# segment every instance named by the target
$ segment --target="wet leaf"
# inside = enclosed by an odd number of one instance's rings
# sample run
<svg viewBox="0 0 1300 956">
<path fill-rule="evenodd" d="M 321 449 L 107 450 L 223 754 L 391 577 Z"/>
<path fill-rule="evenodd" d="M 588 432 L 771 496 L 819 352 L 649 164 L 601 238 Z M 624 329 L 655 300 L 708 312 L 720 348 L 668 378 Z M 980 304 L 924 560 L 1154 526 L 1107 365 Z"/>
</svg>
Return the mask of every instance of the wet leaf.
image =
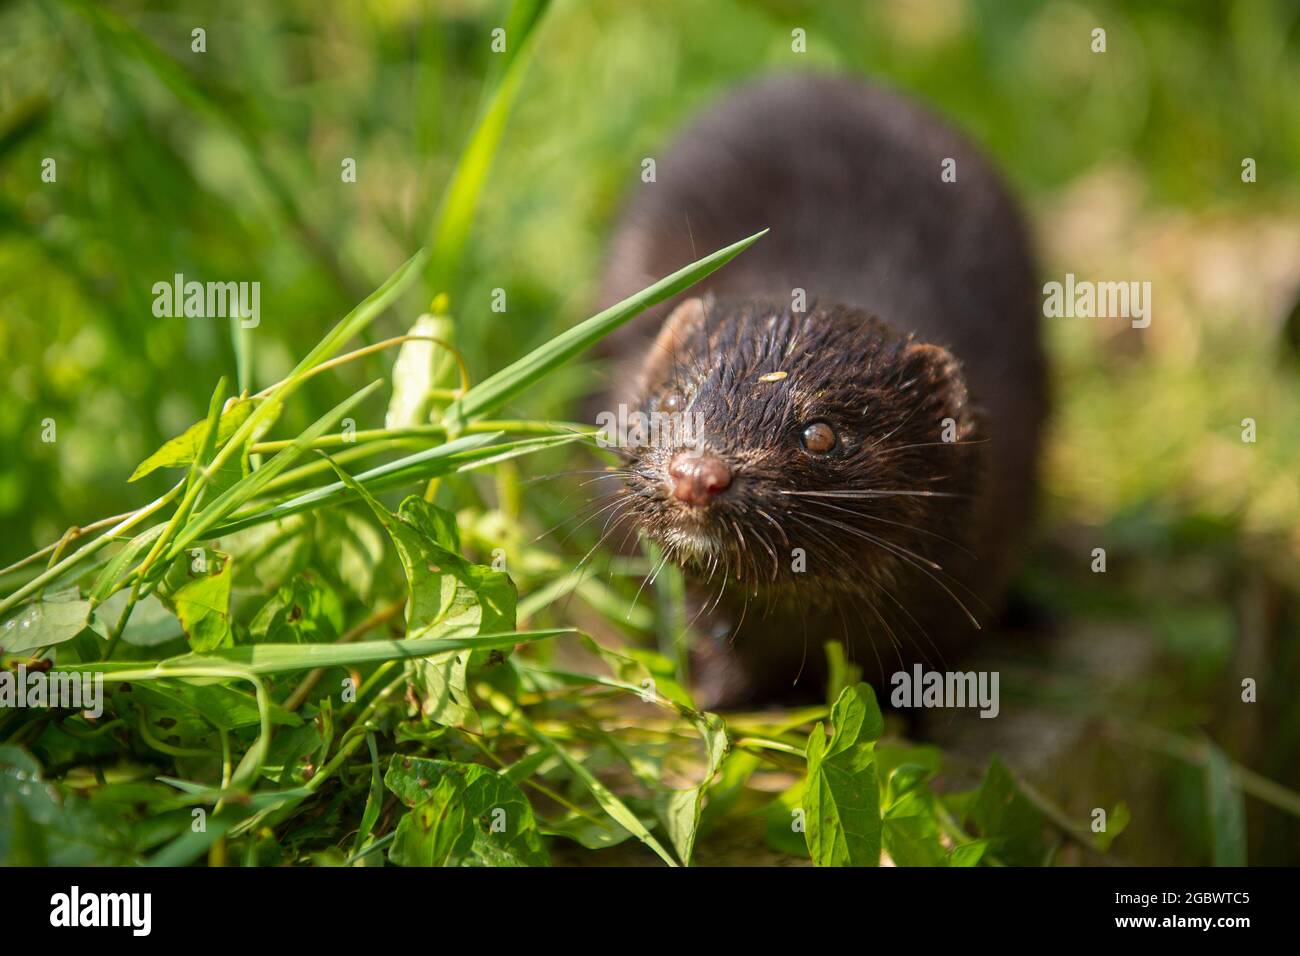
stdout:
<svg viewBox="0 0 1300 956">
<path fill-rule="evenodd" d="M 75 638 L 88 625 L 91 609 L 90 601 L 77 599 L 63 600 L 48 599 L 20 606 L 0 625 L 0 647 L 6 654 L 15 654 L 57 645 Z"/>
</svg>

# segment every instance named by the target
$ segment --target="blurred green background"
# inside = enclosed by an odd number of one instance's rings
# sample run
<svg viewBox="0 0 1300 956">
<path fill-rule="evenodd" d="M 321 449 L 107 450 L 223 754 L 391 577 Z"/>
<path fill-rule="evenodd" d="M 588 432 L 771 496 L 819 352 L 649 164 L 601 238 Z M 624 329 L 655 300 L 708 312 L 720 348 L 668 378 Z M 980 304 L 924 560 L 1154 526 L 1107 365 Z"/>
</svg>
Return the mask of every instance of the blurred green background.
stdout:
<svg viewBox="0 0 1300 956">
<path fill-rule="evenodd" d="M 1147 656 L 1097 662 L 1105 693 L 1076 688 L 1063 696 L 1096 704 L 1127 693 L 1127 712 L 1200 733 L 1227 734 L 1233 757 L 1293 785 L 1300 743 L 1296 596 L 1300 590 L 1300 411 L 1296 348 L 1300 335 L 1300 6 L 1288 1 L 1102 3 L 953 0 L 592 3 L 560 0 L 546 18 L 450 292 L 459 340 L 476 380 L 590 313 L 611 223 L 645 156 L 657 155 L 678 125 L 726 88 L 764 70 L 831 69 L 867 74 L 928 101 L 993 153 L 1032 215 L 1045 277 L 1151 280 L 1153 325 L 1139 334 L 1114 321 L 1049 321 L 1056 400 L 1040 544 L 1023 586 L 1068 623 L 1064 648 L 1144 647 Z M 154 318 L 151 286 L 182 272 L 189 280 L 261 281 L 261 324 L 250 336 L 254 389 L 273 383 L 344 313 L 423 243 L 500 59 L 489 34 L 508 17 L 504 2 L 241 3 L 20 0 L 0 6 L 0 559 L 6 564 L 55 539 L 69 526 L 135 507 L 168 487 L 160 472 L 131 487 L 124 479 L 160 443 L 202 417 L 217 376 L 235 376 L 234 346 L 224 321 Z M 280 427 L 287 435 L 390 366 L 388 354 L 311 381 Z M 599 369 L 579 363 L 505 411 L 566 416 Z M 1300 859 L 1300 839 L 1291 820 L 1267 817 L 1251 838 L 1279 859 Z M 425 286 L 369 329 L 370 341 L 404 332 L 438 290 Z M 1216 851 L 1199 823 L 1187 822 L 1164 855 L 1176 863 L 1204 860 Z M 1261 681 L 1261 709 L 1242 719 L 1230 709 L 1242 674 Z M 364 408 L 358 428 L 382 425 L 385 395 Z M 1087 573 L 1092 547 L 1111 555 L 1106 578 Z M 491 312 L 492 289 L 507 290 L 508 311 Z M 1242 183 L 1243 158 L 1255 159 L 1258 182 Z M 806 30 L 807 53 L 791 52 L 793 29 Z M 43 159 L 57 161 L 57 182 L 41 182 Z M 341 181 L 343 159 L 356 159 L 357 182 Z M 1106 29 L 1107 52 L 1091 52 L 1095 27 Z M 206 30 L 206 53 L 191 52 L 193 29 Z M 1241 441 L 1244 418 L 1256 420 L 1258 441 Z M 57 442 L 41 441 L 46 418 L 56 423 Z M 1033 665 L 1092 674 L 1062 660 Z"/>
</svg>

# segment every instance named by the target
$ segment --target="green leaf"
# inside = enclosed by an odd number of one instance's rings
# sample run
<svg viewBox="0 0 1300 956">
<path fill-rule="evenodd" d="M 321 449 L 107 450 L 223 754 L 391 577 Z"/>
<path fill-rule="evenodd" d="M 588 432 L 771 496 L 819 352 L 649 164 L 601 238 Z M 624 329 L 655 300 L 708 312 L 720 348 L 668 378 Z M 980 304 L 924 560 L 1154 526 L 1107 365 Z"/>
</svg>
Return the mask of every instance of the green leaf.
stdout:
<svg viewBox="0 0 1300 956">
<path fill-rule="evenodd" d="M 763 235 L 765 230 L 704 257 L 559 335 L 472 388 L 444 411 L 443 420 L 452 430 L 498 408 L 513 397 L 644 310 L 669 298 L 720 268 Z"/>
<path fill-rule="evenodd" d="M 341 478 L 369 505 L 395 544 L 408 581 L 409 595 L 406 617 L 408 635 L 419 636 L 438 626 L 454 626 L 475 633 L 506 631 L 515 627 L 516 594 L 514 584 L 505 573 L 472 564 L 443 545 L 456 543 L 455 518 L 416 496 L 407 497 L 395 516 L 342 470 L 336 468 Z M 481 727 L 467 688 L 468 652 L 455 652 L 409 664 L 422 714 L 438 723 L 476 732 Z"/>
<path fill-rule="evenodd" d="M 392 371 L 392 392 L 385 418 L 385 428 L 393 429 L 422 424 L 426 421 L 431 402 L 429 392 L 454 364 L 454 359 L 445 347 L 435 342 L 426 340 L 405 341 L 400 347 Z M 449 317 L 425 313 L 409 328 L 408 335 L 430 337 L 449 342 L 455 330 Z"/>
<path fill-rule="evenodd" d="M 204 419 L 192 425 L 181 434 L 169 440 L 138 465 L 127 482 L 133 482 L 161 468 L 186 466 L 193 462 L 203 444 L 208 431 L 208 421 Z M 230 439 L 254 410 L 253 399 L 241 398 L 234 401 L 221 413 L 216 441 L 218 447 Z"/>
<path fill-rule="evenodd" d="M 99 604 L 106 601 L 124 578 L 129 567 L 137 558 L 141 558 L 167 527 L 163 524 L 159 524 L 132 538 L 104 567 L 94 581 L 89 596 L 92 604 Z"/>
<path fill-rule="evenodd" d="M 1094 842 L 1098 849 L 1103 852 L 1109 849 L 1115 839 L 1123 833 L 1131 821 L 1131 814 L 1127 805 L 1124 801 L 1120 801 L 1106 814 L 1106 831 L 1093 834 Z M 1244 861 L 1241 865 L 1245 865 Z"/>
<path fill-rule="evenodd" d="M 445 783 L 451 783 L 466 813 L 473 837 L 469 852 L 478 864 L 496 866 L 546 866 L 549 862 L 531 806 L 518 786 L 507 777 L 484 766 L 443 760 L 393 755 L 384 783 L 406 806 L 417 807 L 426 801 L 431 790 L 437 790 Z"/>
<path fill-rule="evenodd" d="M 1245 866 L 1247 862 L 1246 841 L 1246 823 L 1244 801 L 1237 783 L 1235 771 L 1232 763 L 1217 746 L 1207 741 L 1205 770 L 1206 778 L 1206 800 L 1213 866 Z"/>
<path fill-rule="evenodd" d="M 318 516 L 320 521 L 315 541 L 321 567 L 326 569 L 339 584 L 364 604 L 370 604 L 376 570 L 383 558 L 385 538 L 371 522 L 347 509 L 321 511 Z"/>
<path fill-rule="evenodd" d="M 105 866 L 130 864 L 135 860 L 132 827 L 121 815 L 81 799 L 69 799 L 55 784 L 44 781 L 38 763 L 26 752 L 12 745 L 0 745 L 0 866 L 36 865 L 49 866 Z"/>
<path fill-rule="evenodd" d="M 175 680 L 140 683 L 132 692 L 150 701 L 150 717 L 155 719 L 161 715 L 178 713 L 178 709 L 199 714 L 213 726 L 227 730 L 256 726 L 260 720 L 260 712 L 255 697 L 232 686 L 217 683 L 199 684 Z M 274 703 L 271 708 L 271 723 L 289 726 L 300 726 L 303 720 L 296 714 Z"/>
<path fill-rule="evenodd" d="M 563 762 L 569 770 L 592 795 L 604 811 L 617 823 L 648 846 L 669 866 L 680 865 L 624 802 L 592 774 L 585 765 L 566 749 L 536 728 L 519 711 L 515 714 L 538 742 L 550 748 Z"/>
<path fill-rule="evenodd" d="M 232 562 L 222 555 L 218 560 L 207 559 L 206 570 L 174 591 L 168 598 L 181 624 L 193 653 L 203 653 L 234 644 L 230 618 L 230 603 Z M 188 555 L 180 562 L 188 567 Z"/>
<path fill-rule="evenodd" d="M 1048 847 L 1044 834 L 1046 819 L 1030 800 L 1022 794 L 1014 778 L 999 758 L 993 757 L 984 780 L 967 807 L 965 817 L 977 827 L 978 834 L 987 840 L 989 853 L 1007 866 L 1042 866 L 1047 857 Z"/>
<path fill-rule="evenodd" d="M 949 867 L 973 867 L 978 865 L 987 849 L 988 845 L 986 841 L 978 840 L 953 847 L 949 855 Z"/>
<path fill-rule="evenodd" d="M 465 243 L 492 159 L 499 145 L 512 106 L 521 88 L 523 76 L 530 58 L 532 45 L 529 41 L 551 0 L 522 0 L 513 4 L 506 28 L 507 45 L 499 81 L 494 88 L 467 144 L 462 151 L 432 228 L 430 245 L 433 250 L 429 268 L 430 285 L 435 292 L 446 291 L 453 272 L 461 260 Z"/>
<path fill-rule="evenodd" d="M 344 626 L 342 605 L 337 594 L 329 587 L 303 576 L 298 576 L 290 584 L 283 586 L 263 604 L 249 625 L 249 637 L 254 642 L 287 643 L 332 642 L 341 634 Z"/>
<path fill-rule="evenodd" d="M 416 659 L 449 651 L 484 651 L 509 649 L 515 646 L 575 632 L 572 628 L 471 635 L 449 627 L 446 632 L 427 637 L 338 644 L 315 644 L 293 645 L 269 644 L 247 645 L 225 648 L 203 654 L 190 653 L 158 661 L 141 662 L 107 661 L 59 664 L 48 673 L 103 673 L 105 681 L 116 682 L 205 675 L 216 670 L 237 672 L 241 675 L 262 675 L 327 667 L 336 667 L 403 659 Z"/>
<path fill-rule="evenodd" d="M 685 865 L 690 865 L 698 833 L 705 794 L 714 777 L 721 768 L 730 748 L 730 743 L 725 724 L 716 714 L 696 711 L 691 719 L 706 745 L 706 766 L 698 785 L 684 790 L 672 790 L 657 800 L 656 807 L 679 858 Z"/>
<path fill-rule="evenodd" d="M 124 643 L 140 647 L 153 647 L 184 636 L 184 629 L 175 615 L 154 595 L 147 595 L 137 600 L 121 638 Z M 95 609 L 90 622 L 90 627 L 105 640 L 109 639 L 129 599 L 129 594 L 125 589 L 113 595 Z"/>
<path fill-rule="evenodd" d="M 472 435 L 384 464 L 354 477 L 354 481 L 374 492 L 465 469 L 467 464 L 473 462 L 485 463 L 507 445 L 484 448 L 503 433 Z M 218 538 L 264 523 L 281 519 L 303 511 L 325 507 L 355 497 L 345 482 L 339 481 L 302 494 L 267 509 L 237 516 L 222 526 L 212 529 L 211 537 Z M 536 444 L 537 449 L 557 443 L 548 435 L 544 444 Z M 534 444 L 538 440 L 526 440 Z"/>
<path fill-rule="evenodd" d="M 468 814 L 455 783 L 449 778 L 443 778 L 431 791 L 425 800 L 417 804 L 399 820 L 389 855 L 390 862 L 400 866 L 445 866 L 458 864 L 470 850 L 474 837 Z"/>
<path fill-rule="evenodd" d="M 806 825 L 800 825 L 800 818 L 806 819 L 806 813 L 801 809 L 804 780 L 799 780 L 768 803 L 762 810 L 763 830 L 763 839 L 766 845 L 779 852 L 800 858 L 807 858 L 809 853 L 806 837 Z M 727 765 L 731 767 L 742 761 L 758 763 L 758 759 L 751 754 L 741 753 L 732 758 Z"/>
<path fill-rule="evenodd" d="M 940 830 L 932 801 L 923 792 L 913 792 L 906 795 L 885 811 L 882 827 L 883 846 L 897 866 L 942 866 L 948 863 L 947 852 L 940 839 Z"/>
<path fill-rule="evenodd" d="M 0 625 L 0 650 L 8 654 L 15 654 L 52 646 L 71 640 L 87 627 L 91 612 L 90 601 L 77 599 L 65 600 L 46 599 L 22 606 Z"/>
<path fill-rule="evenodd" d="M 376 380 L 340 403 L 320 418 L 294 439 L 291 445 L 278 453 L 269 461 L 228 488 L 187 522 L 168 548 L 166 557 L 173 558 L 193 542 L 201 538 L 219 522 L 257 494 L 278 474 L 291 464 L 320 436 L 382 384 L 382 380 Z"/>
<path fill-rule="evenodd" d="M 369 792 L 358 831 L 353 845 L 352 856 L 356 857 L 364 852 L 372 842 L 371 836 L 380 815 L 384 801 L 384 787 L 375 734 L 367 732 L 367 743 L 371 760 L 371 778 Z M 355 865 L 366 866 L 368 854 L 360 856 Z"/>
<path fill-rule="evenodd" d="M 831 712 L 833 732 L 828 742 L 822 723 L 815 726 L 807 745 L 807 777 L 802 800 L 806 818 L 807 840 L 813 863 L 819 866 L 875 866 L 879 864 L 882 826 L 875 766 L 874 743 L 883 731 L 883 719 L 871 687 L 863 682 L 842 691 Z"/>
</svg>

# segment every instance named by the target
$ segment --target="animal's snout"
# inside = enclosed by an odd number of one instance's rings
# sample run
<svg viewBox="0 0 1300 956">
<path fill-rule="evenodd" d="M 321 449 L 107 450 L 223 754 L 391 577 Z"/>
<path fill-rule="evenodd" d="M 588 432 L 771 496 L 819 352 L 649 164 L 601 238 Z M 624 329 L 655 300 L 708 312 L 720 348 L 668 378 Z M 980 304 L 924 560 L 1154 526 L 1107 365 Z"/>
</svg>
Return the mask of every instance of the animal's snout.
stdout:
<svg viewBox="0 0 1300 956">
<path fill-rule="evenodd" d="M 694 507 L 705 507 L 732 483 L 732 472 L 718 456 L 708 451 L 680 451 L 670 461 L 668 469 L 674 497 Z"/>
</svg>

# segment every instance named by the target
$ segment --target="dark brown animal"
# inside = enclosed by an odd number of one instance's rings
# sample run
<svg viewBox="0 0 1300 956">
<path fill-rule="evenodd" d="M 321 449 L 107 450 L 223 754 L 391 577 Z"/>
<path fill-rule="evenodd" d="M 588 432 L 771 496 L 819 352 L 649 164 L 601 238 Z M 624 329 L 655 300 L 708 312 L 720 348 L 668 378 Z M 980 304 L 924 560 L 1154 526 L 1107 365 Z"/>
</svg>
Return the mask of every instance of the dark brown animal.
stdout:
<svg viewBox="0 0 1300 956">
<path fill-rule="evenodd" d="M 636 320 L 610 341 L 620 369 L 604 402 L 697 426 L 635 439 L 619 509 L 690 573 L 704 643 L 695 656 L 700 697 L 714 707 L 820 693 L 824 640 L 840 638 L 874 677 L 920 660 L 936 667 L 950 661 L 997 610 L 1031 517 L 1037 452 L 1046 403 L 1035 269 L 1021 218 L 994 170 L 962 136 L 904 97 L 847 77 L 792 75 L 764 79 L 724 99 L 695 122 L 657 164 L 657 181 L 640 185 L 616 230 L 603 299 L 615 302 L 701 256 L 767 227 L 770 234 L 682 298 Z"/>
</svg>

